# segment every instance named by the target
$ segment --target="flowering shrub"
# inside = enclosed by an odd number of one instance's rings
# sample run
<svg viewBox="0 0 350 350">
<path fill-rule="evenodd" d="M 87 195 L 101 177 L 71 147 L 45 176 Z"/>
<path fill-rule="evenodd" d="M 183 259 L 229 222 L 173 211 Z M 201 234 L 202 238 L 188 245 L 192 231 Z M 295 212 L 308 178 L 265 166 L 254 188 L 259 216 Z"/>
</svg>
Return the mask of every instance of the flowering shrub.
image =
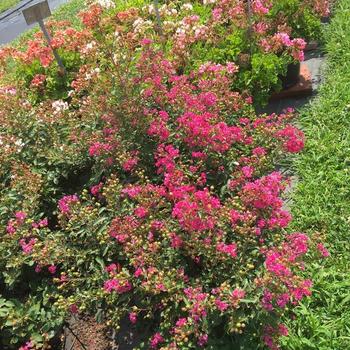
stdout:
<svg viewBox="0 0 350 350">
<path fill-rule="evenodd" d="M 59 51 L 70 74 L 64 76 L 56 74 L 58 69 L 53 56 L 41 33 L 37 33 L 35 39 L 29 42 L 25 51 L 10 49 L 12 57 L 19 62 L 16 79 L 25 79 L 27 87 L 31 87 L 35 98 L 41 100 L 44 93 L 55 99 L 66 98 L 74 74 L 79 68 L 83 78 L 73 84 L 82 84 L 81 88 L 88 84 L 98 72 L 85 64 L 88 57 L 98 52 L 98 46 L 91 33 L 91 29 L 100 28 L 95 34 L 95 39 L 103 39 L 109 42 L 109 56 L 118 61 L 122 58 L 116 50 L 126 38 L 137 43 L 145 37 L 154 39 L 165 50 L 167 58 L 172 60 L 176 71 L 188 73 L 209 61 L 218 64 L 236 61 L 238 73 L 231 82 L 233 89 L 247 90 L 254 95 L 254 103 L 265 103 L 272 91 L 281 88 L 280 77 L 286 74 L 287 67 L 290 63 L 302 61 L 304 57 L 303 52 L 307 40 L 313 39 L 321 34 L 321 17 L 328 15 L 329 5 L 327 0 L 312 0 L 308 1 L 288 0 L 275 2 L 267 1 L 252 1 L 249 8 L 248 2 L 235 0 L 197 1 L 190 4 L 179 0 L 159 7 L 161 33 L 158 29 L 159 25 L 155 25 L 156 13 L 154 6 L 145 1 L 134 1 L 137 6 L 119 12 L 113 1 L 102 1 L 93 4 L 81 17 L 85 30 L 73 30 L 67 22 L 49 23 L 53 38 L 52 46 Z M 102 16 L 102 9 L 111 16 Z M 312 28 L 307 29 L 309 21 Z"/>
<path fill-rule="evenodd" d="M 65 77 L 59 74 L 39 35 L 24 52 L 11 48 L 1 49 L 0 58 L 4 63 L 13 60 L 16 75 L 27 67 L 29 72 L 13 86 L 11 66 L 3 66 L 0 95 L 1 186 L 0 190 L 1 262 L 4 284 L 1 288 L 6 309 L 0 316 L 7 319 L 2 328 L 7 344 L 24 343 L 22 349 L 45 347 L 70 313 L 91 313 L 117 330 L 124 321 L 132 327 L 149 327 L 142 344 L 134 345 L 157 349 L 223 348 L 228 344 L 278 348 L 278 338 L 288 333 L 280 318 L 311 292 L 311 281 L 301 276 L 306 256 L 314 253 L 327 256 L 327 250 L 319 240 L 311 240 L 302 233 L 285 233 L 292 216 L 284 209 L 282 196 L 289 180 L 275 169 L 278 161 L 303 149 L 304 134 L 292 124 L 294 113 L 291 109 L 279 115 L 256 115 L 252 106 L 253 100 L 247 91 L 234 89 L 233 83 L 240 80 L 241 68 L 233 62 L 202 62 L 195 56 L 196 48 L 209 32 L 214 43 L 232 19 L 225 18 L 227 8 L 231 8 L 233 18 L 245 28 L 247 19 L 245 7 L 239 1 L 232 9 L 230 0 L 181 6 L 180 14 L 199 9 L 210 27 L 198 27 L 199 19 L 194 14 L 178 19 L 178 12 L 167 6 L 161 7 L 161 16 L 176 16 L 175 28 L 164 20 L 163 35 L 143 13 L 154 16 L 153 7 L 120 10 L 107 0 L 94 4 L 80 15 L 85 29 L 75 30 L 61 23 L 52 24 L 54 45 L 62 51 L 66 63 L 72 60 Z M 265 52 L 274 60 L 279 52 L 286 58 L 301 59 L 304 42 L 287 34 L 273 32 L 255 43 L 260 51 L 254 59 Z M 254 1 L 252 11 L 256 17 L 267 15 L 270 10 L 269 2 Z M 184 33 L 178 30 L 177 25 L 186 26 Z"/>
<path fill-rule="evenodd" d="M 237 62 L 240 67 L 239 72 L 232 83 L 235 88 L 241 89 L 247 89 L 254 94 L 256 102 L 264 103 L 272 90 L 281 89 L 279 77 L 285 75 L 288 64 L 303 60 L 303 50 L 306 44 L 305 39 L 310 40 L 320 36 L 321 30 L 321 17 L 328 14 L 328 1 L 303 1 L 295 0 L 273 2 L 269 1 L 252 1 L 250 8 L 248 2 L 233 0 L 217 1 L 196 1 L 192 3 L 174 2 L 162 5 L 159 10 L 162 21 L 162 41 L 171 58 L 175 57 L 177 68 L 180 72 L 185 71 L 189 72 L 194 67 L 198 68 L 203 62 L 226 63 L 230 61 Z M 119 17 L 121 22 L 129 27 L 128 31 L 139 37 L 146 35 L 152 36 L 153 28 L 152 23 L 155 18 L 155 10 L 152 4 L 144 7 L 139 11 L 125 12 Z M 122 36 L 118 28 L 116 35 L 120 39 Z"/>
</svg>

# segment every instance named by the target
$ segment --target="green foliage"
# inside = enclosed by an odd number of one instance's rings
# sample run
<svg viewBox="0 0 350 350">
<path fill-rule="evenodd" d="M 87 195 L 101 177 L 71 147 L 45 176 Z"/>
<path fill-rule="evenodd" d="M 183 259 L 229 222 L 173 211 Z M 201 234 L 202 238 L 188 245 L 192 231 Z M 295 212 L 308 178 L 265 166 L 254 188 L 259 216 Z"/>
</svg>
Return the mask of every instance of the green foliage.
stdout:
<svg viewBox="0 0 350 350">
<path fill-rule="evenodd" d="M 46 74 L 45 90 L 44 94 L 38 90 L 32 89 L 32 97 L 34 102 L 38 103 L 47 99 L 52 99 L 57 100 L 61 99 L 66 100 L 68 99 L 68 93 L 71 88 L 71 83 L 83 62 L 82 61 L 77 53 L 70 52 L 66 52 L 63 50 L 57 50 L 61 58 L 67 73 L 63 74 L 60 69 L 60 68 L 56 62 L 47 69 L 43 69 L 38 60 L 31 65 L 19 65 L 15 69 L 17 79 L 24 79 L 28 90 L 32 81 L 36 74 Z"/>
<path fill-rule="evenodd" d="M 292 25 L 295 30 L 295 35 L 300 36 L 306 38 L 310 40 L 322 40 L 322 25 L 318 17 L 315 16 L 310 9 L 306 9 L 301 16 L 296 18 L 292 17 Z"/>
<path fill-rule="evenodd" d="M 283 18 L 285 24 L 289 26 L 292 30 L 291 35 L 293 37 L 300 37 L 304 38 L 308 41 L 313 40 L 320 40 L 322 37 L 322 26 L 319 14 L 317 14 L 312 6 L 308 7 L 304 1 L 296 0 L 280 0 L 275 2 L 275 3 L 270 14 L 271 17 L 278 17 Z"/>
<path fill-rule="evenodd" d="M 255 53 L 252 57 L 250 69 L 246 69 L 241 79 L 240 86 L 242 89 L 247 88 L 252 91 L 256 91 L 255 95 L 255 101 L 258 105 L 264 103 L 270 95 L 272 91 L 281 90 L 281 82 L 280 77 L 284 75 L 287 70 L 287 66 L 290 61 L 289 59 L 283 56 L 278 56 L 272 53 Z"/>
<path fill-rule="evenodd" d="M 225 31 L 223 27 L 221 30 L 223 39 L 219 44 L 215 45 L 208 43 L 198 43 L 193 46 L 193 54 L 192 59 L 195 63 L 194 62 L 194 67 L 198 67 L 204 62 L 210 61 L 219 63 L 224 64 L 227 62 L 236 62 L 240 53 L 247 49 L 247 42 L 245 37 L 246 35 L 245 31 L 239 30 L 235 30 L 232 34 L 225 35 Z"/>
<path fill-rule="evenodd" d="M 37 290 L 33 291 L 32 296 L 23 302 L 18 299 L 11 299 L 7 300 L 2 298 L 0 300 L 0 329 L 2 337 L 2 345 L 7 346 L 15 345 L 31 337 L 35 341 L 38 346 L 43 345 L 46 340 L 54 337 L 56 332 L 62 327 L 64 314 L 59 312 L 52 305 L 48 298 L 50 291 L 48 288 L 45 290 Z"/>
</svg>

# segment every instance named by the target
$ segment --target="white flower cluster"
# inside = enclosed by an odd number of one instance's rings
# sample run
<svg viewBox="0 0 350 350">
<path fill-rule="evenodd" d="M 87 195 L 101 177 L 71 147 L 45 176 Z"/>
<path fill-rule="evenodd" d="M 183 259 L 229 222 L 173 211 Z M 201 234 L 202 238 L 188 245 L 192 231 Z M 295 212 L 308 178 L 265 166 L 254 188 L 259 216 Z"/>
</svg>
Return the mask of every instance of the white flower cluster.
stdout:
<svg viewBox="0 0 350 350">
<path fill-rule="evenodd" d="M 13 143 L 19 148 L 17 149 L 21 150 L 23 148 L 24 144 L 23 140 L 21 138 L 17 140 Z"/>
<path fill-rule="evenodd" d="M 140 34 L 145 33 L 146 30 L 150 28 L 152 28 L 153 24 L 152 21 L 148 20 L 145 20 L 140 17 L 141 18 L 137 18 L 133 23 L 134 32 Z"/>
<path fill-rule="evenodd" d="M 100 72 L 100 69 L 98 67 L 94 69 L 89 72 L 85 73 L 85 80 L 91 80 L 93 76 L 97 76 Z"/>
<path fill-rule="evenodd" d="M 190 3 L 186 3 L 182 5 L 181 9 L 184 11 L 192 11 L 193 9 L 193 5 Z"/>
<path fill-rule="evenodd" d="M 206 5 L 211 4 L 215 4 L 216 2 L 216 0 L 203 0 L 203 4 Z"/>
<path fill-rule="evenodd" d="M 0 94 L 4 94 L 15 95 L 17 92 L 16 88 L 12 87 L 1 87 L 0 90 Z"/>
<path fill-rule="evenodd" d="M 57 100 L 52 103 L 52 107 L 55 115 L 59 113 L 68 109 L 68 103 L 61 100 Z"/>
<path fill-rule="evenodd" d="M 162 17 L 169 16 L 176 16 L 178 13 L 178 11 L 174 8 L 166 4 L 163 5 L 159 7 L 159 12 Z M 143 10 L 148 12 L 151 15 L 155 15 L 156 13 L 155 8 L 153 4 L 152 4 L 145 7 L 144 6 Z"/>
<path fill-rule="evenodd" d="M 108 9 L 116 7 L 115 6 L 115 4 L 113 0 L 97 0 L 97 4 L 98 4 L 104 8 Z"/>
<path fill-rule="evenodd" d="M 177 29 L 175 34 L 178 40 L 184 40 L 186 35 L 186 33 L 188 33 L 192 32 L 194 35 L 195 39 L 199 39 L 203 38 L 206 34 L 209 28 L 204 25 L 199 24 L 195 24 L 196 18 L 191 24 L 187 22 L 185 17 L 180 23 L 179 21 L 180 25 Z"/>
<path fill-rule="evenodd" d="M 176 16 L 178 13 L 178 11 L 174 8 L 169 7 L 169 6 L 165 4 L 160 7 L 159 11 L 162 16 Z"/>
<path fill-rule="evenodd" d="M 85 47 L 81 49 L 80 53 L 81 52 L 83 54 L 87 54 L 91 51 L 96 47 L 96 42 L 94 41 L 90 41 L 92 42 L 87 43 Z"/>
<path fill-rule="evenodd" d="M 12 135 L 9 139 L 5 139 L 5 141 L 0 135 L 0 147 L 2 147 L 2 149 L 7 151 L 11 149 L 11 150 L 16 152 L 19 153 L 21 152 L 23 147 L 25 144 L 21 138 L 17 139 L 15 139 Z"/>
<path fill-rule="evenodd" d="M 163 28 L 165 31 L 169 31 L 173 30 L 176 26 L 176 23 L 173 21 L 164 21 L 163 24 Z"/>
</svg>

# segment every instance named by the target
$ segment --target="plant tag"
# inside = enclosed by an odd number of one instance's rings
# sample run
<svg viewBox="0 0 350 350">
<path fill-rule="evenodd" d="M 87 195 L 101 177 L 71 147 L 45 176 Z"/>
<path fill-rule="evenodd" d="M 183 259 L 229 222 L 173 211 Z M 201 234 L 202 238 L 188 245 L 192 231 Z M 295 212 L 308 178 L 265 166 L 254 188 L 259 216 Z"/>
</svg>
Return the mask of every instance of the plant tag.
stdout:
<svg viewBox="0 0 350 350">
<path fill-rule="evenodd" d="M 50 16 L 52 14 L 51 13 L 47 0 L 44 1 L 36 4 L 23 10 L 23 14 L 26 21 L 27 25 L 30 25 L 34 23 L 44 19 Z"/>
</svg>

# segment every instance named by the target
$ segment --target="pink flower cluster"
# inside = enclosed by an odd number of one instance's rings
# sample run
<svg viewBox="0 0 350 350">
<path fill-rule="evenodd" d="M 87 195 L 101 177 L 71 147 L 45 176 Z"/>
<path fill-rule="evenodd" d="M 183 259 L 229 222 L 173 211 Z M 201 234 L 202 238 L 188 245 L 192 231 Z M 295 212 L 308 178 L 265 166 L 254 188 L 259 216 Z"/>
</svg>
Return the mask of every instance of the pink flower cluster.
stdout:
<svg viewBox="0 0 350 350">
<path fill-rule="evenodd" d="M 100 193 L 103 187 L 103 183 L 102 182 L 98 184 L 91 187 L 90 191 L 92 195 L 96 197 L 100 197 L 101 195 L 101 193 Z"/>
<path fill-rule="evenodd" d="M 284 140 L 283 147 L 284 145 L 285 150 L 291 153 L 297 153 L 301 151 L 304 147 L 304 135 L 302 131 L 291 125 L 288 125 L 287 127 L 281 130 L 276 133 L 276 137 L 280 138 L 280 139 Z"/>
<path fill-rule="evenodd" d="M 23 251 L 23 253 L 27 255 L 31 253 L 35 244 L 37 241 L 37 239 L 35 238 L 31 238 L 28 240 L 24 239 L 20 239 L 19 243 Z"/>
<path fill-rule="evenodd" d="M 198 322 L 202 319 L 206 317 L 207 313 L 207 300 L 209 296 L 209 294 L 201 291 L 201 288 L 193 288 L 189 287 L 184 290 L 184 293 L 190 303 L 191 307 L 189 311 L 191 318 L 194 322 Z"/>
<path fill-rule="evenodd" d="M 158 332 L 156 333 L 152 336 L 152 337 L 150 341 L 150 345 L 152 349 L 157 349 L 159 344 L 161 344 L 164 340 L 163 336 Z"/>
<path fill-rule="evenodd" d="M 287 240 L 282 243 L 281 247 L 268 250 L 266 254 L 266 258 L 265 263 L 267 272 L 270 276 L 272 285 L 276 285 L 274 289 L 265 289 L 262 300 L 262 304 L 265 309 L 272 312 L 275 308 L 283 308 L 289 303 L 295 304 L 305 296 L 311 295 L 311 288 L 312 284 L 310 280 L 305 280 L 296 276 L 296 270 L 299 269 L 304 270 L 304 265 L 301 259 L 309 252 L 309 238 L 305 235 L 301 233 L 295 233 L 287 236 Z"/>
<path fill-rule="evenodd" d="M 264 330 L 263 338 L 262 338 L 265 344 L 268 348 L 272 350 L 276 350 L 280 349 L 276 342 L 279 337 L 288 335 L 288 328 L 283 324 L 278 324 L 277 328 L 275 328 L 271 326 L 266 326 Z"/>
<path fill-rule="evenodd" d="M 32 350 L 34 349 L 34 345 L 32 341 L 27 342 L 25 345 L 24 345 L 19 348 L 18 350 Z"/>
<path fill-rule="evenodd" d="M 252 9 L 253 13 L 260 15 L 266 15 L 269 11 L 270 7 L 271 9 L 272 4 L 271 0 L 253 0 L 252 5 Z"/>
<path fill-rule="evenodd" d="M 128 292 L 132 289 L 132 284 L 128 281 L 121 281 L 115 278 L 105 281 L 103 289 L 107 292 L 110 293 L 113 291 L 116 291 L 117 293 L 122 294 Z"/>
<path fill-rule="evenodd" d="M 240 127 L 234 126 L 229 126 L 224 122 L 215 123 L 216 116 L 209 113 L 205 113 L 201 115 L 189 112 L 188 112 L 177 119 L 177 121 L 185 133 L 184 140 L 191 148 L 208 148 L 211 150 L 218 152 L 224 152 L 231 148 L 232 144 L 235 142 L 242 141 L 243 137 Z"/>
<path fill-rule="evenodd" d="M 190 232 L 200 231 L 213 229 L 215 225 L 215 217 L 212 212 L 221 207 L 220 202 L 218 198 L 211 196 L 207 190 L 202 191 L 196 191 L 191 198 L 188 198 L 178 201 L 175 205 L 172 212 L 172 216 L 177 219 L 182 227 L 186 230 Z"/>
<path fill-rule="evenodd" d="M 147 132 L 149 136 L 155 136 L 159 137 L 160 141 L 164 141 L 168 138 L 170 133 L 168 129 L 166 124 L 169 119 L 169 114 L 165 111 L 159 111 L 158 114 L 150 124 L 150 126 Z"/>
<path fill-rule="evenodd" d="M 39 87 L 43 86 L 43 85 L 46 80 L 46 76 L 42 74 L 36 74 L 31 82 L 31 86 L 35 87 Z"/>
<path fill-rule="evenodd" d="M 129 314 L 129 319 L 132 324 L 136 324 L 137 322 L 137 314 L 134 312 L 133 312 Z"/>
<path fill-rule="evenodd" d="M 325 258 L 330 256 L 330 254 L 328 250 L 322 243 L 318 243 L 317 246 L 317 248 L 321 255 Z"/>
<path fill-rule="evenodd" d="M 59 209 L 62 214 L 69 214 L 71 210 L 71 205 L 79 202 L 79 200 L 78 196 L 74 194 L 75 195 L 67 195 L 63 197 L 58 201 L 58 205 Z"/>
<path fill-rule="evenodd" d="M 19 211 L 15 213 L 15 219 L 11 219 L 9 220 L 7 225 L 6 230 L 9 235 L 12 235 L 16 233 L 18 227 L 20 227 L 24 222 L 27 216 L 27 214 L 26 213 L 22 211 Z"/>
<path fill-rule="evenodd" d="M 279 172 L 275 172 L 263 177 L 252 182 L 247 183 L 243 186 L 242 193 L 242 197 L 244 202 L 249 205 L 253 206 L 254 208 L 261 209 L 271 208 L 274 209 L 281 209 L 283 202 L 279 196 L 284 187 L 282 180 L 282 176 Z"/>
<path fill-rule="evenodd" d="M 304 61 L 304 50 L 306 46 L 306 42 L 301 38 L 290 39 L 290 37 L 287 33 L 283 32 L 277 32 L 274 36 L 261 39 L 260 44 L 265 52 L 280 52 L 286 49 L 290 52 L 291 56 L 297 61 Z"/>
<path fill-rule="evenodd" d="M 96 142 L 92 144 L 89 149 L 89 154 L 91 157 L 95 157 L 100 156 L 107 153 L 111 152 L 113 149 L 112 145 L 111 145 L 107 143 Z"/>
<path fill-rule="evenodd" d="M 209 338 L 208 334 L 201 334 L 198 338 L 197 344 L 201 347 L 204 347 L 207 343 Z"/>
<path fill-rule="evenodd" d="M 236 253 L 237 248 L 236 244 L 232 243 L 233 244 L 225 244 L 221 242 L 222 243 L 217 244 L 216 248 L 218 252 L 225 253 L 223 254 L 227 254 L 233 258 L 235 258 L 237 255 L 237 251 Z"/>
</svg>

